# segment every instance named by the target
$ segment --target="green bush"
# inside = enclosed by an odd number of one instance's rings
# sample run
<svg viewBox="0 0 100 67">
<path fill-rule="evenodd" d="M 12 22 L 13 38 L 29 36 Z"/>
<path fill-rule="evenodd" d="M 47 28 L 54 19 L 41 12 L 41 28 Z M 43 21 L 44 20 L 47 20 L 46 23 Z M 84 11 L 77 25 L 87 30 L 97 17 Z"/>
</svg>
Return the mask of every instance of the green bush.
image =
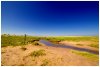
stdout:
<svg viewBox="0 0 100 67">
<path fill-rule="evenodd" d="M 41 49 L 40 50 L 34 51 L 29 55 L 36 57 L 37 57 L 46 55 L 45 50 Z"/>
</svg>

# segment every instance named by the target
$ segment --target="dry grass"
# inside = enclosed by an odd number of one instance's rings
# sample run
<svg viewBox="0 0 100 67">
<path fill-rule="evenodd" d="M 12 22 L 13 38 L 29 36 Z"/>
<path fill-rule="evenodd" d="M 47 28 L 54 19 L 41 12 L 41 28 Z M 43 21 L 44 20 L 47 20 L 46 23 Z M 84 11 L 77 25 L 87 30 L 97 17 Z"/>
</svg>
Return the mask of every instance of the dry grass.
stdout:
<svg viewBox="0 0 100 67">
<path fill-rule="evenodd" d="M 99 44 L 92 44 L 88 45 L 88 46 L 96 48 L 99 48 Z"/>
<path fill-rule="evenodd" d="M 29 55 L 36 57 L 37 57 L 46 55 L 45 50 L 41 49 L 40 50 L 34 51 Z"/>
<path fill-rule="evenodd" d="M 74 53 L 88 58 L 92 60 L 97 61 L 99 60 L 99 56 L 91 53 L 82 51 L 72 50 L 72 53 Z"/>
</svg>

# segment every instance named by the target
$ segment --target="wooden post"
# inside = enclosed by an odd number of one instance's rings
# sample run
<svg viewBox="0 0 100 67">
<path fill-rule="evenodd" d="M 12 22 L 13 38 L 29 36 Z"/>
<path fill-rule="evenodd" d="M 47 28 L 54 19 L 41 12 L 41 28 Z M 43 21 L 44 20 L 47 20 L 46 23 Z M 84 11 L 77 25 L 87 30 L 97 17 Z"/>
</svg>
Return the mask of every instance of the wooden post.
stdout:
<svg viewBox="0 0 100 67">
<path fill-rule="evenodd" d="M 9 40 L 8 41 L 10 46 L 11 44 L 10 34 L 9 34 L 7 35 Z"/>
<path fill-rule="evenodd" d="M 25 33 L 24 41 L 24 45 L 26 45 L 26 35 Z"/>
</svg>

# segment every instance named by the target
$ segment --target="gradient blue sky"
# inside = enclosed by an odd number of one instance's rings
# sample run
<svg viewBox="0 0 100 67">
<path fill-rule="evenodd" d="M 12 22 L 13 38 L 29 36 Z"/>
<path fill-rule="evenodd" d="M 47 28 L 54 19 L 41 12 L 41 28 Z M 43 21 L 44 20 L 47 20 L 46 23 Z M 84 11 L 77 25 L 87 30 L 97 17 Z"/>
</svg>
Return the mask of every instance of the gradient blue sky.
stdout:
<svg viewBox="0 0 100 67">
<path fill-rule="evenodd" d="M 99 1 L 87 1 L 82 2 L 75 1 L 77 2 L 71 1 L 65 1 L 67 2 L 62 1 L 54 2 L 56 1 L 51 2 L 51 1 L 44 2 L 46 1 L 39 2 L 41 1 L 29 1 L 31 2 L 25 1 L 27 2 L 23 1 L 24 2 L 20 1 L 2 1 L 1 4 L 1 33 L 4 34 L 4 33 L 9 34 L 21 34 L 36 35 L 46 35 L 55 36 L 55 35 L 59 36 L 72 35 L 72 36 L 79 35 L 99 35 Z"/>
</svg>

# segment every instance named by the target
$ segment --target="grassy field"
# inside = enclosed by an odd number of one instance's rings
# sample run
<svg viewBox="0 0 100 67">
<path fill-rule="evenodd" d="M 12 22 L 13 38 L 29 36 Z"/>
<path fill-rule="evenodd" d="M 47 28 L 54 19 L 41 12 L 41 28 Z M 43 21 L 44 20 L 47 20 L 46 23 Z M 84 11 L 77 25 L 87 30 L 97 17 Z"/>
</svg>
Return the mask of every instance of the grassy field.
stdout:
<svg viewBox="0 0 100 67">
<path fill-rule="evenodd" d="M 97 36 L 87 36 L 73 37 L 66 37 L 62 36 L 54 37 L 45 37 L 31 36 L 26 36 L 26 37 L 23 35 L 20 36 L 16 35 L 10 35 L 4 34 L 2 35 L 1 36 L 1 45 L 2 47 L 9 46 L 14 46 L 23 45 L 31 43 L 35 43 L 33 42 L 38 41 L 42 39 L 50 41 L 56 44 L 57 44 L 62 41 L 70 41 L 77 42 L 84 41 L 82 42 L 86 41 L 95 42 L 88 45 L 88 46 L 92 47 L 99 48 L 99 44 L 98 46 L 99 42 L 99 37 Z M 81 46 L 85 44 L 76 44 Z"/>
<path fill-rule="evenodd" d="M 39 41 L 40 37 L 32 36 L 26 36 L 26 37 L 23 35 L 11 35 L 3 34 L 5 35 L 1 35 L 1 46 L 3 47 L 8 46 L 12 46 L 25 45 L 31 43 L 33 43 L 35 41 Z"/>
<path fill-rule="evenodd" d="M 32 36 L 24 35 L 12 35 L 5 34 L 1 35 L 1 62 L 2 66 L 6 66 L 4 65 L 11 66 L 17 66 L 15 65 L 20 66 L 89 66 L 87 65 L 92 66 L 97 66 L 99 61 L 99 55 L 88 53 L 90 52 L 87 52 L 75 50 L 65 48 L 51 47 L 47 46 L 44 44 L 39 42 L 39 40 L 47 40 L 55 44 L 59 44 L 57 45 L 64 43 L 65 45 L 69 45 L 82 48 L 87 48 L 95 50 L 97 50 L 98 52 L 99 48 L 99 40 L 98 36 L 80 36 L 76 37 L 78 36 L 71 37 L 63 36 L 49 37 L 51 36 L 47 37 Z"/>
</svg>

